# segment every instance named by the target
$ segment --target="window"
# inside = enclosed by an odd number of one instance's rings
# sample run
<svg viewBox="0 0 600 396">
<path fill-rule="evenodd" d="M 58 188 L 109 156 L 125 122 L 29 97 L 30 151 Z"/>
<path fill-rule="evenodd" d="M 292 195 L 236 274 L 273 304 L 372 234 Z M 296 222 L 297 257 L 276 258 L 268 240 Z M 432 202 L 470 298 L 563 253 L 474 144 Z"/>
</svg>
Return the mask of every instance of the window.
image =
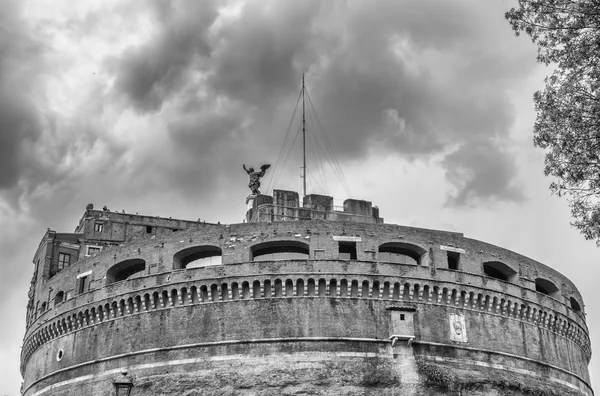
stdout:
<svg viewBox="0 0 600 396">
<path fill-rule="evenodd" d="M 62 269 L 67 267 L 70 265 L 71 255 L 66 253 L 59 253 L 58 261 L 58 265 L 57 267 L 58 271 L 62 270 Z"/>
<path fill-rule="evenodd" d="M 536 291 L 553 297 L 557 295 L 559 290 L 557 286 L 552 282 L 546 279 L 541 278 L 537 278 L 535 281 L 535 285 Z"/>
<path fill-rule="evenodd" d="M 128 280 L 144 276 L 146 267 L 146 262 L 142 259 L 129 259 L 120 262 L 116 264 L 109 269 L 106 274 L 106 283 L 107 285 L 124 280 Z"/>
<path fill-rule="evenodd" d="M 457 270 L 459 269 L 460 255 L 459 253 L 450 251 L 447 251 L 447 257 L 448 269 L 453 270 Z"/>
<path fill-rule="evenodd" d="M 574 311 L 578 312 L 581 311 L 581 307 L 577 300 L 575 298 L 571 297 L 570 300 L 571 307 Z"/>
<path fill-rule="evenodd" d="M 216 246 L 210 246 L 196 246 L 184 249 L 176 253 L 173 257 L 173 269 L 194 268 L 215 265 L 220 265 L 222 262 L 222 249 Z"/>
<path fill-rule="evenodd" d="M 83 276 L 78 279 L 78 293 L 80 294 L 89 291 L 90 285 L 90 283 L 89 276 Z"/>
<path fill-rule="evenodd" d="M 495 261 L 491 262 L 487 262 L 483 263 L 483 270 L 486 275 L 490 277 L 505 281 L 513 281 L 517 274 L 517 272 L 507 265 L 501 262 Z"/>
<path fill-rule="evenodd" d="M 309 247 L 306 243 L 295 241 L 274 241 L 272 242 L 267 242 L 256 245 L 251 248 L 251 257 L 252 261 L 265 261 L 288 260 L 305 260 L 309 259 Z"/>
<path fill-rule="evenodd" d="M 101 247 L 99 246 L 87 246 L 87 249 L 86 256 L 92 256 L 97 254 L 101 251 Z"/>
<path fill-rule="evenodd" d="M 56 306 L 64 302 L 64 293 L 63 291 L 59 291 L 55 296 L 54 301 L 54 305 Z"/>
<path fill-rule="evenodd" d="M 153 227 L 151 226 L 146 226 L 146 233 L 151 234 L 153 231 Z"/>
<path fill-rule="evenodd" d="M 103 230 L 103 224 L 101 223 L 95 223 L 94 226 L 94 231 L 98 232 L 102 232 Z"/>
<path fill-rule="evenodd" d="M 421 258 L 426 252 L 426 250 L 418 246 L 401 242 L 391 242 L 389 243 L 385 243 L 379 246 L 379 251 L 378 260 L 382 262 L 415 265 L 421 264 Z"/>
<path fill-rule="evenodd" d="M 356 242 L 341 242 L 340 240 L 338 248 L 339 253 L 338 258 L 341 260 L 356 260 L 357 258 Z"/>
</svg>

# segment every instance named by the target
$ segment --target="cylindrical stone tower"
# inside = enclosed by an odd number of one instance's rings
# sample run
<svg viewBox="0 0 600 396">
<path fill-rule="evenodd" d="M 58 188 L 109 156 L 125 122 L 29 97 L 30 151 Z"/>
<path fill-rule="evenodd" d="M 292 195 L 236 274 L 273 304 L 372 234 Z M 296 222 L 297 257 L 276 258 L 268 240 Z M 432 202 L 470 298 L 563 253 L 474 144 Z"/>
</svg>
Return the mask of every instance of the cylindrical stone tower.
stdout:
<svg viewBox="0 0 600 396">
<path fill-rule="evenodd" d="M 74 233 L 46 232 L 36 253 L 21 363 L 24 395 L 116 395 L 115 380 L 126 377 L 134 384 L 130 395 L 364 395 L 531 395 L 592 395 L 587 365 L 592 355 L 581 295 L 567 278 L 547 266 L 506 249 L 464 237 L 458 233 L 384 224 L 377 209 L 368 201 L 347 200 L 342 211 L 335 211 L 331 197 L 308 195 L 301 206 L 295 192 L 275 190 L 273 196 L 255 196 L 249 204 L 246 224 L 221 225 L 111 212 L 88 207 Z"/>
</svg>

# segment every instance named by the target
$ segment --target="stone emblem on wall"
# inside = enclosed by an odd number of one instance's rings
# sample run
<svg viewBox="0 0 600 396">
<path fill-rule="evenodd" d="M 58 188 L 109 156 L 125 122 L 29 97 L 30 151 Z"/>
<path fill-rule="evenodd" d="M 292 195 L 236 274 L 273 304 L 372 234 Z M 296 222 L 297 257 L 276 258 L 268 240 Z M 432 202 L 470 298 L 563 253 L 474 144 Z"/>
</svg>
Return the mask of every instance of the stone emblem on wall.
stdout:
<svg viewBox="0 0 600 396">
<path fill-rule="evenodd" d="M 464 342 L 468 342 L 467 337 L 465 319 L 464 315 L 454 314 L 450 314 L 449 318 L 450 330 L 450 337 L 451 341 Z"/>
</svg>

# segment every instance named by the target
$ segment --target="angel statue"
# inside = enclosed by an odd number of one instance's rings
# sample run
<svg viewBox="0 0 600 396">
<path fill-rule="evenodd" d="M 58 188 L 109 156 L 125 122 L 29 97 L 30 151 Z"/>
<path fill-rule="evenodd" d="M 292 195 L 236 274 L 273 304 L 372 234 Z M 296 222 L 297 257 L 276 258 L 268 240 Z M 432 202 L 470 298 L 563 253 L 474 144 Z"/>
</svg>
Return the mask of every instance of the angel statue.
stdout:
<svg viewBox="0 0 600 396">
<path fill-rule="evenodd" d="M 246 169 L 245 164 L 243 164 L 243 168 L 249 176 L 249 185 L 248 185 L 252 192 L 252 194 L 257 195 L 261 194 L 259 190 L 260 184 L 260 179 L 265 175 L 266 171 L 271 165 L 269 164 L 262 165 L 260 168 L 262 170 L 259 172 L 255 172 L 253 167 Z"/>
</svg>

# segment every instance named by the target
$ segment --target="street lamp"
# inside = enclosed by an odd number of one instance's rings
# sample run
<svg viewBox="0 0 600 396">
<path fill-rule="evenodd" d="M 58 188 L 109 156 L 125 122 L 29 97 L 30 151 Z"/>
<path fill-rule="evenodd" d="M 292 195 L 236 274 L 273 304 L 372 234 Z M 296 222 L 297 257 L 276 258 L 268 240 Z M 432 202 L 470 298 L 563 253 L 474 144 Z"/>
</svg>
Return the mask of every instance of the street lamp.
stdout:
<svg viewBox="0 0 600 396">
<path fill-rule="evenodd" d="M 133 383 L 129 377 L 127 377 L 127 372 L 123 372 L 121 377 L 115 379 L 113 383 L 115 388 L 116 396 L 129 396 L 133 387 Z"/>
</svg>

